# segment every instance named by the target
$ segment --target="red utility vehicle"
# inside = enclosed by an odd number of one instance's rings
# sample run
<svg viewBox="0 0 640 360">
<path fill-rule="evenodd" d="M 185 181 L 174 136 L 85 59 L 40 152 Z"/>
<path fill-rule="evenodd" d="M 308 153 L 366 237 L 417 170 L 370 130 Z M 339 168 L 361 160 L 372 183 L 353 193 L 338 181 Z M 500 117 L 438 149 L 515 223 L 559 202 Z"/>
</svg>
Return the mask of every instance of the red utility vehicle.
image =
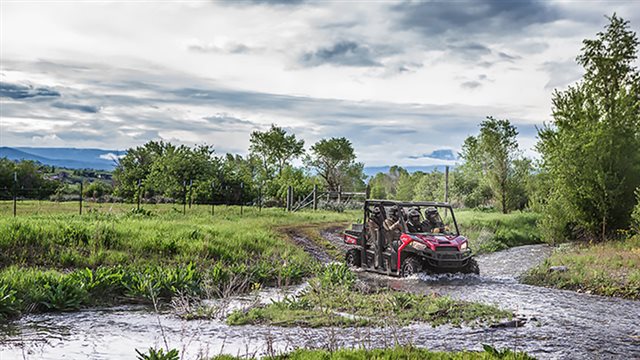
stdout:
<svg viewBox="0 0 640 360">
<path fill-rule="evenodd" d="M 404 277 L 420 272 L 435 273 L 472 273 L 479 274 L 479 268 L 465 237 L 460 235 L 453 209 L 450 204 L 437 202 L 403 202 L 383 200 L 366 200 L 364 206 L 364 220 L 362 224 L 354 224 L 351 229 L 344 232 L 344 242 L 350 247 L 346 253 L 346 261 L 348 265 L 362 268 L 369 271 Z M 392 219 L 388 224 L 397 222 L 396 231 L 386 230 L 383 224 L 384 220 Z M 420 225 L 416 226 L 416 211 L 420 219 Z M 444 222 L 440 214 L 444 212 Z"/>
</svg>

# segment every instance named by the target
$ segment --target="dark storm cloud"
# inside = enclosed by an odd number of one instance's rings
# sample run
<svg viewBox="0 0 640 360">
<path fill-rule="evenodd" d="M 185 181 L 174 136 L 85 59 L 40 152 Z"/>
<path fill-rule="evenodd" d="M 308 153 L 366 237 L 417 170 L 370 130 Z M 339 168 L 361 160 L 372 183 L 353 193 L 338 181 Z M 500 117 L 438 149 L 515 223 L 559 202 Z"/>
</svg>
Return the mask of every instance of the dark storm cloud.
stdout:
<svg viewBox="0 0 640 360">
<path fill-rule="evenodd" d="M 491 50 L 487 46 L 477 43 L 468 43 L 464 44 L 458 45 L 453 45 L 449 47 L 450 52 L 461 55 L 468 58 L 474 58 L 480 56 L 487 55 L 491 54 Z"/>
<path fill-rule="evenodd" d="M 24 99 L 42 97 L 60 97 L 61 94 L 58 91 L 43 87 L 37 87 L 21 85 L 4 82 L 0 82 L 0 97 L 3 97 L 15 99 Z"/>
<path fill-rule="evenodd" d="M 398 19 L 398 26 L 405 29 L 417 30 L 428 36 L 443 34 L 456 34 L 465 33 L 469 35 L 478 35 L 518 31 L 530 25 L 547 23 L 560 19 L 560 14 L 551 4 L 541 1 L 530 0 L 518 1 L 483 0 L 455 2 L 406 2 L 392 7 L 392 9 L 400 15 Z"/>
<path fill-rule="evenodd" d="M 328 47 L 323 47 L 311 52 L 304 53 L 299 60 L 300 64 L 311 67 L 326 64 L 345 66 L 366 67 L 381 66 L 371 48 L 353 41 L 340 41 Z"/>
<path fill-rule="evenodd" d="M 97 113 L 99 112 L 99 108 L 95 106 L 69 103 L 61 102 L 55 102 L 50 105 L 53 107 L 61 109 L 73 110 L 88 113 Z"/>
</svg>

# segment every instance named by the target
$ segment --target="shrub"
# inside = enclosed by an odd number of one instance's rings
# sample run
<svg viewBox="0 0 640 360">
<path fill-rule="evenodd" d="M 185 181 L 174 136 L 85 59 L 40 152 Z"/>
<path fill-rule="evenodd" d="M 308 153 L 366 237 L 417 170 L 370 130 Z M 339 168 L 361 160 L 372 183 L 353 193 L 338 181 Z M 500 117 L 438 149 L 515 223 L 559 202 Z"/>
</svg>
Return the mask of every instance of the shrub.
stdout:
<svg viewBox="0 0 640 360">
<path fill-rule="evenodd" d="M 139 360 L 179 360 L 179 351 L 176 349 L 172 349 L 165 353 L 163 349 L 159 349 L 149 348 L 147 353 L 141 353 L 138 349 L 135 350 L 138 355 L 137 358 Z"/>
<path fill-rule="evenodd" d="M 636 204 L 631 215 L 631 229 L 637 233 L 638 234 L 640 234 L 640 187 L 638 188 L 637 188 L 635 192 L 636 198 Z"/>
<path fill-rule="evenodd" d="M 341 286 L 351 287 L 355 282 L 357 278 L 345 263 L 332 263 L 325 266 L 323 270 L 318 277 L 320 281 L 321 286 L 326 288 L 330 287 Z"/>
</svg>

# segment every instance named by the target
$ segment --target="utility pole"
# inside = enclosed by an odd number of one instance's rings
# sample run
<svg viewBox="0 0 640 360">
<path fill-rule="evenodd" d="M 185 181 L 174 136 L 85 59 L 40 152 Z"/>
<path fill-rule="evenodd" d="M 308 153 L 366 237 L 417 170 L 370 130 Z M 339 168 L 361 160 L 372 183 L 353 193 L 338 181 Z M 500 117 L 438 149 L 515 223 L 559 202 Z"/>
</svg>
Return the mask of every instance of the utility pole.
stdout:
<svg viewBox="0 0 640 360">
<path fill-rule="evenodd" d="M 444 202 L 447 203 L 448 203 L 449 199 L 449 166 L 446 166 L 445 169 L 445 181 L 444 198 L 445 196 Z M 445 218 L 447 215 L 447 210 L 445 207 Z"/>
</svg>

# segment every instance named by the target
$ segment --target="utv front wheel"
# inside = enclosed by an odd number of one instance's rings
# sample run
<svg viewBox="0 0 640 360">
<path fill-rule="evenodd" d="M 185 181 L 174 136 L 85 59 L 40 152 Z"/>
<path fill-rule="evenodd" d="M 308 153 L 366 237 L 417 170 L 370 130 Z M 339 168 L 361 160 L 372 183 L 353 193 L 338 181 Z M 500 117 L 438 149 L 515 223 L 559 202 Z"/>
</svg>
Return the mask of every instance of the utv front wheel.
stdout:
<svg viewBox="0 0 640 360">
<path fill-rule="evenodd" d="M 356 249 L 351 249 L 346 253 L 345 260 L 347 266 L 352 267 L 360 267 L 361 265 L 360 253 L 361 252 Z"/>
<path fill-rule="evenodd" d="M 418 273 L 421 271 L 421 265 L 419 261 L 415 258 L 413 257 L 408 257 L 403 261 L 401 269 L 401 276 L 404 277 L 408 277 Z"/>
<path fill-rule="evenodd" d="M 480 271 L 479 266 L 477 262 L 474 258 L 470 258 L 466 266 L 462 269 L 462 273 L 469 274 L 475 274 L 479 275 Z"/>
</svg>

